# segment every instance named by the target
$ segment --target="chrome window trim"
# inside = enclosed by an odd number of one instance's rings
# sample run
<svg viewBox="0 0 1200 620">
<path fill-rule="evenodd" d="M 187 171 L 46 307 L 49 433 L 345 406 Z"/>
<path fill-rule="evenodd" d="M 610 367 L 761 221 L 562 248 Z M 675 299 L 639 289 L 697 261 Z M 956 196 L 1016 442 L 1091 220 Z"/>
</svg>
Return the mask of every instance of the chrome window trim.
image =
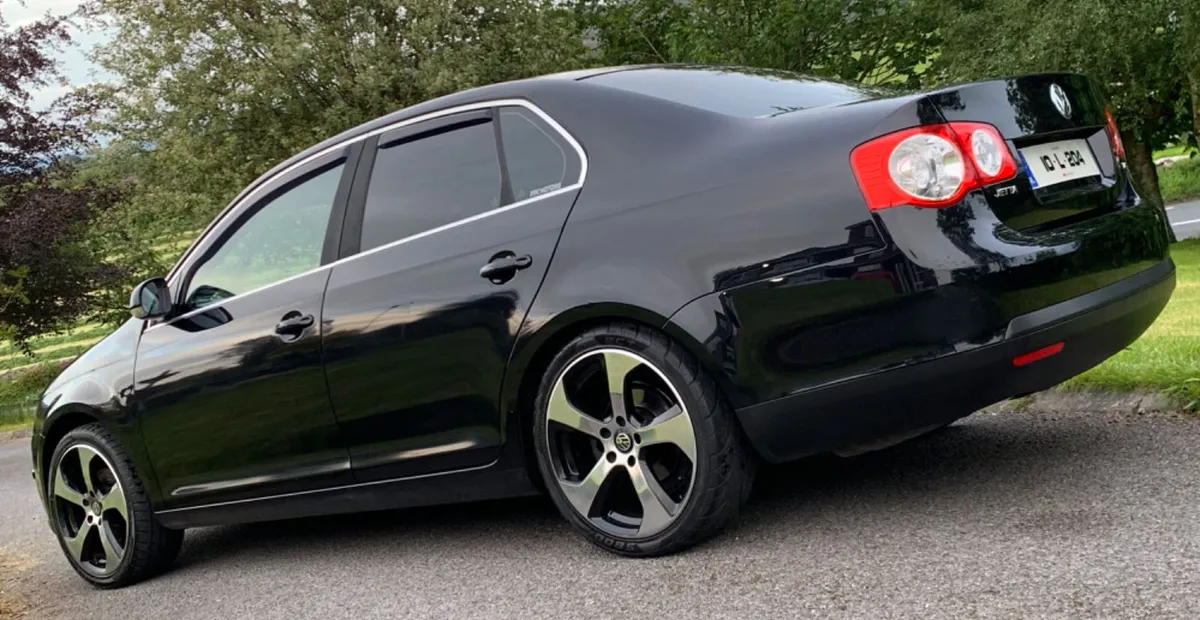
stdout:
<svg viewBox="0 0 1200 620">
<path fill-rule="evenodd" d="M 262 182 L 252 191 L 223 212 L 189 248 L 172 269 L 167 278 L 172 288 L 177 284 L 171 281 L 177 278 L 194 247 L 198 247 L 204 239 L 222 229 L 219 223 L 237 215 L 243 206 L 254 201 L 276 179 L 320 158 L 352 144 L 389 131 L 441 117 L 474 110 L 508 106 L 524 107 L 537 115 L 556 131 L 573 147 L 580 159 L 580 173 L 576 182 L 553 191 L 506 205 L 465 218 L 370 249 L 224 299 L 146 328 L 149 331 L 221 306 L 228 301 L 260 292 L 287 282 L 307 276 L 368 255 L 533 203 L 579 189 L 584 183 L 588 170 L 588 159 L 580 143 L 552 117 L 533 103 L 523 99 L 507 98 L 470 103 L 432 112 L 381 127 L 330 146 L 288 166 Z"/>
</svg>

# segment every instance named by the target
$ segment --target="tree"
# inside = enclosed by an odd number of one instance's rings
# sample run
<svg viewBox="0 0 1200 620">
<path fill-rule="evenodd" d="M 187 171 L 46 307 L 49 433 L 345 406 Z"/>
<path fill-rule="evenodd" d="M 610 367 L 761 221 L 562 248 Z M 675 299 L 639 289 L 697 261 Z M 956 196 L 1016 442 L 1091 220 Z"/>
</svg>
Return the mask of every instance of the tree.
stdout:
<svg viewBox="0 0 1200 620">
<path fill-rule="evenodd" d="M 1178 4 L 1178 19 L 1175 26 L 1178 62 L 1187 76 L 1190 93 L 1192 128 L 1192 143 L 1196 144 L 1200 139 L 1200 3 L 1186 0 Z"/>
<path fill-rule="evenodd" d="M 435 97 L 478 85 L 575 68 L 582 65 L 586 50 L 570 16 L 546 0 L 237 0 L 95 0 L 89 12 L 115 27 L 115 37 L 95 58 L 119 79 L 100 93 L 114 108 L 107 130 L 147 150 L 139 169 L 139 191 L 134 198 L 144 209 L 193 227 L 207 220 L 245 185 L 278 162 L 312 144 L 380 115 Z"/>
<path fill-rule="evenodd" d="M 942 48 L 931 75 L 942 80 L 970 80 L 1033 72 L 1064 71 L 1084 73 L 1095 79 L 1108 97 L 1119 124 L 1130 168 L 1144 195 L 1161 205 L 1162 199 L 1151 153 L 1189 126 L 1177 102 L 1184 99 L 1184 74 L 1175 60 L 1178 0 L 1061 0 L 1051 3 L 1035 0 L 919 0 L 920 7 L 941 18 Z"/>
<path fill-rule="evenodd" d="M 900 0 L 811 0 L 804 2 L 785 0 L 635 0 L 614 3 L 603 0 L 582 0 L 575 8 L 585 24 L 598 38 L 600 58 L 608 64 L 635 62 L 685 62 L 741 65 L 785 70 L 870 83 L 915 87 L 921 69 L 927 64 L 937 45 L 938 32 L 920 21 L 921 14 L 914 9 L 913 3 Z"/>
<path fill-rule="evenodd" d="M 23 346 L 34 336 L 68 327 L 91 310 L 95 294 L 121 277 L 120 269 L 106 262 L 83 240 L 83 226 L 117 199 L 115 192 L 92 183 L 73 186 L 68 183 L 73 156 L 85 143 L 85 120 L 95 107 L 85 98 L 69 96 L 40 111 L 32 105 L 31 88 L 52 83 L 57 71 L 49 50 L 69 40 L 64 18 L 49 16 L 33 23 L 10 29 L 0 14 L 0 124 L 0 338 L 11 339 Z"/>
</svg>

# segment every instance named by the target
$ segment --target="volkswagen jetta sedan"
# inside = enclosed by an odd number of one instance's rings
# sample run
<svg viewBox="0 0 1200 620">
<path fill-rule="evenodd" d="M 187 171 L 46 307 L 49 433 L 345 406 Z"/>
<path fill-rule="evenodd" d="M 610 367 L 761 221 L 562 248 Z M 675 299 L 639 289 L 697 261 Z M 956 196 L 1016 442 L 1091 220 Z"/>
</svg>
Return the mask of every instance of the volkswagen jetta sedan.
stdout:
<svg viewBox="0 0 1200 620">
<path fill-rule="evenodd" d="M 1116 125 L 1094 83 L 1079 75 L 1038 75 L 976 83 L 918 94 L 896 94 L 780 73 L 718 67 L 650 66 L 569 73 L 475 89 L 414 106 L 338 135 L 278 165 L 237 196 L 165 276 L 142 283 L 131 295 L 131 320 L 69 367 L 42 397 L 32 443 L 33 473 L 55 535 L 77 573 L 97 587 L 124 586 L 168 567 L 188 527 L 547 493 L 573 527 L 600 547 L 628 556 L 666 555 L 721 531 L 746 500 L 758 461 L 782 462 L 822 451 L 850 454 L 881 448 L 949 423 L 995 401 L 1051 387 L 1122 350 L 1154 321 L 1175 288 L 1164 212 L 1140 197 L 1130 178 Z"/>
</svg>

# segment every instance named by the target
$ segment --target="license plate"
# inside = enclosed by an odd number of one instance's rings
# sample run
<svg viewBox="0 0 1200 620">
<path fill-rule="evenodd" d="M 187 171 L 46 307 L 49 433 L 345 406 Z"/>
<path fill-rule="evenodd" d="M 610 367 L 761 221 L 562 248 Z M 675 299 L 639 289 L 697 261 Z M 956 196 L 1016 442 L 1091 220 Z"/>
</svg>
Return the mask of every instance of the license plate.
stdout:
<svg viewBox="0 0 1200 620">
<path fill-rule="evenodd" d="M 1034 188 L 1043 188 L 1068 181 L 1101 175 L 1098 166 L 1087 140 L 1075 139 L 1032 146 L 1019 149 L 1020 156 Z"/>
</svg>

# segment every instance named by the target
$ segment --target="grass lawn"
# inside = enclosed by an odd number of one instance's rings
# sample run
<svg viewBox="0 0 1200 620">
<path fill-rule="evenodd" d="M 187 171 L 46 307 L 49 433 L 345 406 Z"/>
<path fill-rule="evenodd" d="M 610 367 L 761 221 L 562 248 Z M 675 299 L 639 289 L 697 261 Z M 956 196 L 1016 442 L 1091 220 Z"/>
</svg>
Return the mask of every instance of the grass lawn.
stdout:
<svg viewBox="0 0 1200 620">
<path fill-rule="evenodd" d="M 1173 157 L 1188 154 L 1195 151 L 1194 148 L 1183 145 L 1176 145 L 1157 151 L 1153 151 L 1152 158 L 1156 160 L 1167 157 Z"/>
<path fill-rule="evenodd" d="M 1177 287 L 1171 300 L 1156 322 L 1139 340 L 1101 365 L 1067 382 L 1062 389 L 1107 389 L 1114 390 L 1145 389 L 1162 389 L 1174 394 L 1192 409 L 1198 409 L 1200 397 L 1200 240 L 1187 240 L 1173 246 L 1172 254 L 1177 266 Z"/>
<path fill-rule="evenodd" d="M 1200 197 L 1200 156 L 1191 159 L 1178 161 L 1170 167 L 1162 167 L 1158 168 L 1160 187 L 1164 201 L 1168 204 L 1192 198 Z"/>
</svg>

